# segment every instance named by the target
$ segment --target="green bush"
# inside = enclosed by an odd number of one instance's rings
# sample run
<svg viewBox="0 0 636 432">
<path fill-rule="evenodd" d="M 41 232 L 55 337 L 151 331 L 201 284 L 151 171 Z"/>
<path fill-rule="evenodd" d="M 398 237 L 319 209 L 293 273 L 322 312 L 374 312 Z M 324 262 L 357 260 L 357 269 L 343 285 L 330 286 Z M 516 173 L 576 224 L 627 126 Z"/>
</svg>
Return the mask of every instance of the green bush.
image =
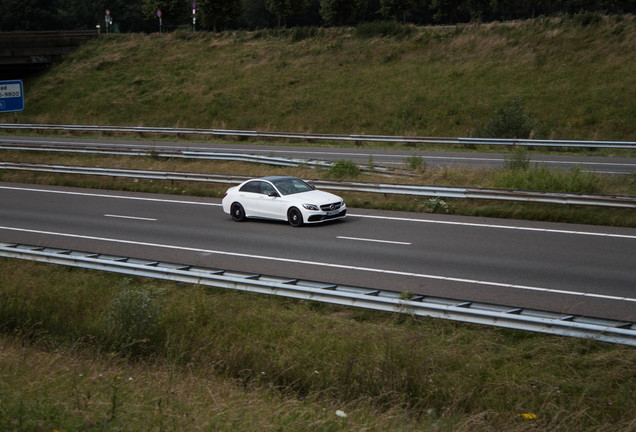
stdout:
<svg viewBox="0 0 636 432">
<path fill-rule="evenodd" d="M 510 138 L 525 139 L 529 138 L 535 126 L 535 121 L 528 115 L 522 102 L 519 98 L 515 98 L 506 106 L 496 111 L 493 117 L 478 134 L 484 137 L 493 138 Z"/>
<path fill-rule="evenodd" d="M 330 176 L 338 179 L 349 178 L 353 178 L 357 177 L 360 173 L 360 169 L 353 161 L 349 160 L 338 160 L 330 167 L 329 172 Z"/>
<path fill-rule="evenodd" d="M 125 288 L 113 298 L 106 312 L 106 322 L 110 331 L 109 338 L 111 346 L 115 349 L 127 352 L 131 354 L 142 354 L 150 350 L 153 345 L 158 345 L 161 331 L 159 323 L 160 307 L 150 290 L 144 290 L 140 288 Z"/>
</svg>

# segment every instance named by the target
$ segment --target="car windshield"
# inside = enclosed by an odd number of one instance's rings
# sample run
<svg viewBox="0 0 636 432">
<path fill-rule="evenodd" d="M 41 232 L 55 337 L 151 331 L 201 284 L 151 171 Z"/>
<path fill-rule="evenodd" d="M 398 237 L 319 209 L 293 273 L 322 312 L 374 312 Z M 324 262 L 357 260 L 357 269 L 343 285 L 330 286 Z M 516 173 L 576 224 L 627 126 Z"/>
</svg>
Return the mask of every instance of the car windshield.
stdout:
<svg viewBox="0 0 636 432">
<path fill-rule="evenodd" d="M 299 179 L 295 178 L 285 178 L 283 179 L 275 180 L 273 183 L 280 192 L 281 194 L 286 195 L 294 194 L 314 190 L 310 185 Z"/>
</svg>

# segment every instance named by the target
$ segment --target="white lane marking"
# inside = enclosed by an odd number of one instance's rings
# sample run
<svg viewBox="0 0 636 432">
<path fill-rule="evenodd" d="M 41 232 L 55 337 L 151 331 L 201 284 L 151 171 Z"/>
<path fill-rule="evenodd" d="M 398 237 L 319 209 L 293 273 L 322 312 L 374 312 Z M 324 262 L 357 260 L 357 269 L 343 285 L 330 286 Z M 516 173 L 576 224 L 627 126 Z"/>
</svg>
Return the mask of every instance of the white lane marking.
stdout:
<svg viewBox="0 0 636 432">
<path fill-rule="evenodd" d="M 194 252 L 204 254 L 212 254 L 290 263 L 358 271 L 419 278 L 439 280 L 477 285 L 483 285 L 555 294 L 569 295 L 609 300 L 636 302 L 636 298 L 632 298 L 591 293 L 562 290 L 505 283 L 444 276 L 365 267 L 288 258 L 266 256 L 234 252 L 189 247 L 111 238 L 91 236 L 68 233 L 46 231 L 0 226 L 0 230 L 5 230 L 55 236 L 134 245 Z"/>
<path fill-rule="evenodd" d="M 478 223 L 434 220 L 430 219 L 397 217 L 373 215 L 366 215 L 349 213 L 348 216 L 355 217 L 385 220 L 407 222 L 427 223 L 434 224 L 451 225 L 497 229 L 502 229 L 526 231 L 564 234 L 575 235 L 596 236 L 613 238 L 636 239 L 636 235 L 621 234 L 586 231 L 563 230 L 555 229 L 538 228 L 509 225 L 486 224 Z M 4 186 L 0 186 L 0 189 L 16 190 L 85 196 L 146 201 L 172 203 L 192 205 L 213 206 L 219 207 L 223 204 L 195 201 L 126 196 L 80 192 L 41 189 L 22 187 Z"/>
<path fill-rule="evenodd" d="M 407 242 L 396 241 L 382 240 L 377 239 L 361 238 L 353 237 L 341 236 L 337 236 L 338 239 L 351 240 L 356 241 L 373 242 L 390 244 L 403 245 L 410 245 L 413 243 Z"/>
<path fill-rule="evenodd" d="M 54 190 L 41 189 L 22 187 L 18 187 L 0 186 L 0 189 L 17 190 L 34 192 L 38 192 L 84 196 L 106 198 L 123 199 L 144 201 L 157 202 L 174 203 L 194 205 L 213 206 L 221 206 L 221 204 L 196 201 L 192 201 L 172 199 L 167 199 L 143 197 L 135 197 L 131 196 L 115 195 L 94 193 L 78 192 Z"/>
<path fill-rule="evenodd" d="M 350 214 L 349 216 L 364 218 L 411 222 L 426 223 L 448 225 L 452 225 L 501 229 L 554 233 L 576 235 L 596 236 L 617 238 L 636 239 L 636 235 L 608 233 L 585 231 L 563 230 L 555 229 L 539 228 L 490 224 L 473 223 L 467 222 L 445 221 L 426 219 L 397 217 L 355 214 Z"/>
<path fill-rule="evenodd" d="M 103 215 L 106 217 L 115 218 L 119 218 L 136 220 L 149 221 L 156 221 L 159 219 L 153 218 L 139 217 L 122 215 L 108 214 Z"/>
</svg>

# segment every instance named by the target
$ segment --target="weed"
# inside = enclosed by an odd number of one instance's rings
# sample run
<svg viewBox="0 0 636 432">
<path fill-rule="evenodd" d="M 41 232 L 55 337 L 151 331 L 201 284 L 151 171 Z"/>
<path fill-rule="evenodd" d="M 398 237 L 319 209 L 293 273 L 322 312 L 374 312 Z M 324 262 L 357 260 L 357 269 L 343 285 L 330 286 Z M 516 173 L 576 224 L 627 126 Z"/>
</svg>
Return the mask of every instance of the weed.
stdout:
<svg viewBox="0 0 636 432">
<path fill-rule="evenodd" d="M 522 147 L 518 147 L 510 153 L 506 154 L 504 162 L 504 169 L 510 171 L 522 170 L 526 170 L 530 168 L 530 157 L 528 151 Z"/>
<path fill-rule="evenodd" d="M 426 165 L 422 157 L 417 155 L 413 155 L 413 156 L 408 157 L 405 159 L 405 163 L 407 167 L 411 170 L 415 171 L 419 171 L 423 173 L 426 171 Z"/>
<path fill-rule="evenodd" d="M 569 171 L 555 170 L 548 169 L 547 167 L 536 167 L 532 169 L 522 169 L 502 171 L 496 176 L 495 183 L 497 188 L 512 189 L 574 193 L 587 193 L 589 194 L 598 193 L 599 187 L 599 179 L 595 174 L 582 171 L 579 167 Z"/>
<path fill-rule="evenodd" d="M 424 212 L 431 213 L 444 213 L 446 214 L 451 212 L 451 208 L 446 201 L 442 199 L 437 197 L 433 197 L 425 201 L 422 207 Z"/>
</svg>

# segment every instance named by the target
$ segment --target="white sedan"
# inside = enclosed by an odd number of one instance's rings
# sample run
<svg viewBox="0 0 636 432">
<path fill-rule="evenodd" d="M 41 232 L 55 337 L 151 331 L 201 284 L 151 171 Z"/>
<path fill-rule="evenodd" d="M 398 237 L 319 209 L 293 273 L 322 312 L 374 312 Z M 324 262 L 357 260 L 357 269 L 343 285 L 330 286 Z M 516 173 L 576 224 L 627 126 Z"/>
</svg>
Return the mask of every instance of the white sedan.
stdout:
<svg viewBox="0 0 636 432">
<path fill-rule="evenodd" d="M 283 220 L 287 221 L 296 228 L 304 223 L 314 223 L 346 217 L 346 205 L 341 197 L 327 192 L 317 190 L 311 185 L 298 178 L 283 176 L 273 176 L 249 180 L 227 190 L 222 201 L 224 213 L 230 214 L 235 221 L 242 221 L 249 217 Z"/>
</svg>

